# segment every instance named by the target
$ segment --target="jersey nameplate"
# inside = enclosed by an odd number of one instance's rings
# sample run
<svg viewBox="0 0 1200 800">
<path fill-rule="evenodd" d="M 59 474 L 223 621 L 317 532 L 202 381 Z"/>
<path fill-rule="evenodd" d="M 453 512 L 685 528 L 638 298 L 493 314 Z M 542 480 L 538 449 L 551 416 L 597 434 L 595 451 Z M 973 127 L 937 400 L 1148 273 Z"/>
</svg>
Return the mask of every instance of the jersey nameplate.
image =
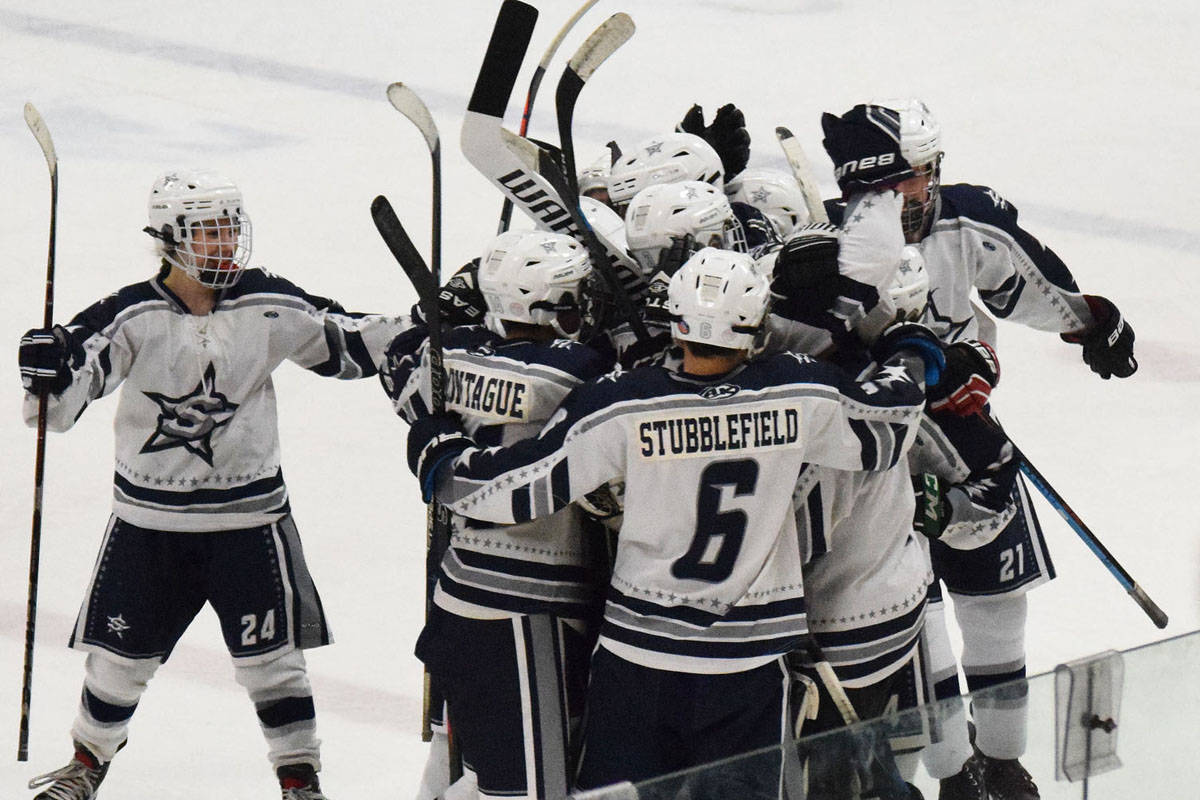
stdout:
<svg viewBox="0 0 1200 800">
<path fill-rule="evenodd" d="M 757 451 L 799 447 L 800 410 L 792 405 L 764 405 L 753 410 L 724 413 L 701 413 L 691 412 L 640 417 L 637 421 L 639 454 L 644 460 L 708 456 L 714 453 Z"/>
<path fill-rule="evenodd" d="M 446 404 L 448 409 L 468 414 L 475 417 L 499 422 L 528 421 L 527 397 L 530 393 L 528 384 L 522 381 L 513 380 L 510 372 L 494 372 L 478 368 L 466 371 L 449 365 L 446 395 Z"/>
</svg>

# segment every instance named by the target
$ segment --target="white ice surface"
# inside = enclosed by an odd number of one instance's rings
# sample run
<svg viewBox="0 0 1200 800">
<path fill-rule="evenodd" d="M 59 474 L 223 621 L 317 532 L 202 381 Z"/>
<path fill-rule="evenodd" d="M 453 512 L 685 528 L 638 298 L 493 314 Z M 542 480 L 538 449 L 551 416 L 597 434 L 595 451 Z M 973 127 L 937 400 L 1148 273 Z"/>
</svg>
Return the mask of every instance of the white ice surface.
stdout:
<svg viewBox="0 0 1200 800">
<path fill-rule="evenodd" d="M 744 109 L 754 138 L 754 163 L 784 165 L 771 135 L 775 124 L 791 126 L 811 155 L 827 195 L 836 190 L 820 145 L 819 115 L 874 97 L 919 94 L 933 107 L 945 129 L 945 180 L 991 184 L 1021 209 L 1021 221 L 1065 258 L 1085 291 L 1111 296 L 1136 328 L 1140 370 L 1132 380 L 1101 382 L 1056 337 L 1001 323 L 1003 378 L 995 403 L 1012 436 L 1173 620 L 1158 632 L 1064 524 L 1039 504 L 1060 578 L 1030 595 L 1030 673 L 1106 648 L 1122 649 L 1200 627 L 1200 532 L 1195 513 L 1200 364 L 1194 306 L 1200 291 L 1200 199 L 1195 142 L 1200 141 L 1200 5 L 1177 0 L 1141 6 L 1110 0 L 885 3 L 851 0 L 603 0 L 565 42 L 535 109 L 531 134 L 553 139 L 553 88 L 564 58 L 602 18 L 621 9 L 632 14 L 639 31 L 590 81 L 579 103 L 577 143 L 584 164 L 612 137 L 627 141 L 670 128 L 694 100 L 711 110 L 732 99 Z M 49 193 L 44 162 L 20 115 L 25 100 L 38 105 L 57 143 L 61 172 L 55 317 L 60 322 L 108 292 L 153 274 L 150 240 L 142 233 L 147 191 L 156 174 L 175 166 L 215 166 L 240 181 L 255 226 L 255 262 L 358 310 L 406 311 L 414 296 L 372 227 L 367 208 L 374 194 L 386 193 L 422 247 L 429 221 L 429 163 L 421 136 L 385 101 L 385 85 L 401 79 L 424 96 L 443 134 L 447 270 L 475 255 L 494 228 L 501 198 L 457 153 L 459 126 L 498 4 L 476 0 L 309 3 L 63 1 L 34 4 L 0 0 L 0 298 L 0 342 L 11 348 L 0 405 L 0 797 L 24 797 L 27 777 L 62 764 L 82 674 L 82 656 L 65 647 L 110 507 L 112 399 L 95 404 L 71 432 L 48 442 L 30 763 L 15 762 L 33 479 L 34 433 L 20 422 L 15 345 L 24 329 L 41 324 Z M 404 432 L 374 380 L 351 384 L 324 380 L 288 364 L 277 372 L 285 466 L 296 517 L 338 643 L 310 653 L 328 790 L 334 798 L 412 795 L 425 750 L 419 739 L 421 668 L 410 652 L 421 623 L 424 512 L 403 462 Z M 272 797 L 276 791 L 252 709 L 234 681 L 212 613 L 205 611 L 152 684 L 102 795 L 108 798 Z M 543 17 L 508 113 L 513 129 L 535 59 L 576 3 L 542 0 Z"/>
</svg>

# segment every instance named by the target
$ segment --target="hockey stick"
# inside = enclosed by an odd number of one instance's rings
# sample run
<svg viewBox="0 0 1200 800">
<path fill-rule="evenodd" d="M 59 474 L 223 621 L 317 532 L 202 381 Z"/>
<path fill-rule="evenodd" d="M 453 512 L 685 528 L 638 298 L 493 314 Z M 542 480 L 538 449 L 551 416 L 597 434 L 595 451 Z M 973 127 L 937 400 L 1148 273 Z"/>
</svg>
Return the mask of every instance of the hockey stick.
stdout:
<svg viewBox="0 0 1200 800">
<path fill-rule="evenodd" d="M 431 265 L 428 270 L 422 270 L 423 265 L 404 268 L 406 273 L 418 291 L 418 297 L 429 325 L 438 327 L 438 368 L 440 373 L 440 314 L 431 317 L 424 290 L 428 292 L 427 282 L 433 282 L 433 304 L 436 312 L 438 287 L 440 283 L 441 239 L 441 185 L 440 140 L 436 125 L 425 104 L 414 91 L 402 83 L 396 82 L 387 87 L 387 96 L 392 106 L 412 122 L 424 136 L 431 158 L 432 191 L 431 234 Z M 429 504 L 427 512 L 425 619 L 429 619 L 438 568 L 450 535 L 450 512 L 445 506 L 434 502 Z M 433 733 L 431 725 L 432 705 L 431 675 L 426 667 L 423 671 L 423 689 L 421 731 L 422 741 L 431 741 Z M 437 408 L 439 397 L 432 392 L 436 411 L 444 411 L 444 387 L 441 393 L 442 408 Z M 413 278 L 414 272 L 422 277 L 425 271 L 430 275 L 428 281 L 423 277 Z M 431 353 L 433 349 L 433 339 L 431 335 Z M 419 279 L 423 286 L 416 286 Z"/>
<path fill-rule="evenodd" d="M 1168 616 L 1148 595 L 1108 550 L 1098 538 L 1052 486 L 1018 446 L 1005 434 L 1019 462 L 1019 469 L 1030 481 L 1122 586 L 1136 603 L 1159 629 L 1165 628 L 1168 623 Z M 990 424 L 1004 433 L 999 423 L 985 412 L 980 414 Z"/>
<path fill-rule="evenodd" d="M 613 269 L 604 247 L 594 229 L 589 225 L 580 208 L 577 204 L 566 204 L 566 208 L 579 232 L 576 236 L 587 248 L 593 267 L 605 282 L 614 300 L 619 319 L 628 323 L 636 338 L 642 341 L 650 336 L 630 294 Z M 561 197 L 570 195 L 571 189 L 561 166 L 552 151 L 530 140 L 502 129 L 502 134 L 510 150 L 549 182 L 552 189 Z"/>
<path fill-rule="evenodd" d="M 563 157 L 563 166 L 570 192 L 564 199 L 577 198 L 579 194 L 573 143 L 572 125 L 575 106 L 584 85 L 598 67 L 632 36 L 636 28 L 631 18 L 625 13 L 619 12 L 613 15 L 593 32 L 570 59 L 556 88 L 556 110 L 560 145 Z"/>
<path fill-rule="evenodd" d="M 777 139 L 801 190 L 812 222 L 827 223 L 829 219 L 822 201 L 820 191 L 812 171 L 811 163 L 799 142 L 788 128 L 780 126 L 775 129 Z"/>
<path fill-rule="evenodd" d="M 533 106 L 540 84 L 549 64 L 565 37 L 580 19 L 599 0 L 586 0 L 558 32 L 545 51 L 533 74 L 527 94 L 519 132 L 521 136 L 526 136 Z M 509 229 L 513 205 L 512 200 L 505 196 L 502 206 L 498 230 L 501 234 Z"/>
<path fill-rule="evenodd" d="M 439 283 L 410 239 L 386 197 L 379 195 L 371 203 L 371 215 L 377 230 L 416 290 L 419 302 L 425 314 L 428 330 L 429 378 L 432 410 L 436 413 L 445 413 L 445 380 L 440 311 L 438 303 Z M 450 544 L 450 511 L 435 501 L 430 504 L 427 530 L 426 589 L 426 620 L 430 612 L 436 577 L 442 556 Z M 448 710 L 446 724 L 449 749 L 449 777 L 451 784 L 462 776 L 462 760 L 452 728 Z M 424 670 L 422 741 L 432 740 L 430 720 L 431 707 L 430 673 Z"/>
<path fill-rule="evenodd" d="M 28 743 L 32 680 L 33 653 L 35 638 L 37 595 L 40 555 L 40 547 L 48 399 L 48 392 L 44 388 L 39 392 L 34 480 L 34 494 L 29 566 L 27 609 L 17 761 L 28 760 Z M 40 114 L 32 104 L 27 102 L 24 107 L 24 118 L 42 150 L 48 166 L 51 185 L 51 197 L 46 282 L 45 286 L 43 328 L 50 328 L 53 324 L 53 302 L 58 186 L 58 165 L 56 151 L 48 129 Z"/>
<path fill-rule="evenodd" d="M 572 235 L 582 242 L 586 239 L 567 206 L 574 203 L 565 201 L 537 170 L 537 158 L 526 159 L 509 149 L 507 137 L 520 138 L 503 128 L 502 121 L 537 15 L 536 9 L 518 0 L 505 0 L 466 111 L 461 134 L 461 147 L 464 155 L 473 166 L 534 220 L 539 228 Z M 596 235 L 614 272 L 622 276 L 626 288 L 645 289 L 646 283 L 639 267 L 623 249 L 600 234 Z"/>
</svg>

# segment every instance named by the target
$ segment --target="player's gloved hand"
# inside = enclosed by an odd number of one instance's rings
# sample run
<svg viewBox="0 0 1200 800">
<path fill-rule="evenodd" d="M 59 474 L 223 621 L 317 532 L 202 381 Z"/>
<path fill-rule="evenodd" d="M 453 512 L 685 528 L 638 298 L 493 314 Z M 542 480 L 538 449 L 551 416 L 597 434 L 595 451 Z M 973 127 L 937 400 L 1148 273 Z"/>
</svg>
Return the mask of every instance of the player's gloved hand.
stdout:
<svg viewBox="0 0 1200 800">
<path fill-rule="evenodd" d="M 410 471 L 418 478 L 424 502 L 429 502 L 433 499 L 440 469 L 446 466 L 464 451 L 476 444 L 462 431 L 459 417 L 453 413 L 429 414 L 416 420 L 410 427 L 407 440 L 407 458 Z"/>
<path fill-rule="evenodd" d="M 453 326 L 482 324 L 488 306 L 478 287 L 477 277 L 480 259 L 476 258 L 464 265 L 440 289 L 438 303 L 443 325 Z M 418 303 L 413 306 L 411 313 L 414 319 L 423 324 L 427 324 L 424 311 Z"/>
<path fill-rule="evenodd" d="M 56 395 L 61 393 L 71 385 L 73 378 L 72 370 L 83 364 L 86 357 L 82 344 L 76 340 L 66 328 L 60 325 L 56 325 L 51 328 L 37 328 L 27 331 L 20 340 L 18 358 L 22 383 L 26 391 L 35 394 L 45 392 Z"/>
<path fill-rule="evenodd" d="M 671 237 L 671 245 L 663 250 L 648 287 L 644 301 L 645 314 L 647 319 L 665 324 L 669 323 L 670 316 L 666 309 L 670 279 L 698 249 L 693 234 L 686 234 L 681 237 Z"/>
<path fill-rule="evenodd" d="M 727 104 L 718 109 L 711 124 L 705 126 L 703 108 L 694 104 L 676 127 L 677 131 L 698 135 L 711 145 L 720 157 L 724 173 L 723 179 L 727 182 L 744 170 L 748 162 L 750 153 L 750 137 L 745 125 L 744 113 L 733 104 Z"/>
<path fill-rule="evenodd" d="M 938 385 L 946 368 L 946 359 L 941 342 L 927 326 L 913 322 L 901 321 L 892 324 L 882 332 L 871 346 L 871 353 L 876 360 L 883 363 L 898 352 L 904 350 L 912 351 L 921 357 L 925 367 L 925 381 L 927 390 Z"/>
<path fill-rule="evenodd" d="M 981 412 L 989 401 L 990 391 L 999 383 L 999 364 L 994 350 L 983 341 L 967 340 L 954 343 L 944 348 L 946 366 L 940 382 L 926 391 L 930 410 L 937 412 L 948 412 L 961 416 L 969 416 Z"/>
<path fill-rule="evenodd" d="M 830 113 L 823 113 L 821 122 L 824 134 L 823 145 L 835 168 L 835 176 L 844 196 L 856 191 L 892 185 L 913 175 L 912 167 L 900 153 L 899 121 L 867 115 L 867 105 L 859 104 L 840 117 Z"/>
<path fill-rule="evenodd" d="M 873 309 L 880 299 L 876 288 L 840 273 L 840 244 L 836 227 L 825 223 L 813 223 L 802 227 L 792 234 L 775 255 L 771 288 L 777 298 L 771 310 L 777 315 L 799 322 L 828 330 L 836 338 L 846 334 L 857 320 L 856 310 Z"/>
<path fill-rule="evenodd" d="M 1082 358 L 1095 374 L 1106 380 L 1113 376 L 1126 379 L 1137 371 L 1138 364 L 1133 354 L 1135 335 L 1133 330 L 1113 303 L 1104 297 L 1092 295 L 1083 295 L 1093 316 L 1093 324 L 1081 332 L 1060 334 L 1063 340 L 1070 343 L 1083 344 Z"/>
<path fill-rule="evenodd" d="M 384 357 L 379 367 L 379 376 L 382 387 L 394 404 L 399 400 L 407 381 L 413 370 L 418 364 L 417 355 L 428 334 L 427 325 L 417 324 L 398 334 L 389 344 L 385 351 Z M 423 402 L 417 394 L 413 399 L 418 403 L 417 411 L 421 412 L 425 411 Z"/>
<path fill-rule="evenodd" d="M 939 539 L 949 523 L 952 507 L 946 496 L 949 486 L 948 482 L 930 473 L 922 473 L 911 476 L 916 502 L 913 525 L 915 531 L 931 539 Z"/>
<path fill-rule="evenodd" d="M 672 346 L 672 338 L 669 331 L 661 331 L 644 338 L 636 339 L 619 353 L 618 362 L 623 369 L 630 370 L 640 367 L 663 362 L 667 350 Z"/>
</svg>

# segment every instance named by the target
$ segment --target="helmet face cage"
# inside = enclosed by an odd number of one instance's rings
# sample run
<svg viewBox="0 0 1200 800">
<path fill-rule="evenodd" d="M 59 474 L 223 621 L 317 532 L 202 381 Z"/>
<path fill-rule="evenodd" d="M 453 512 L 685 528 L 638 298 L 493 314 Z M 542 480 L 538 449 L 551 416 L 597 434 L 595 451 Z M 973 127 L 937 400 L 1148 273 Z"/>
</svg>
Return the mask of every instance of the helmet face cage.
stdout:
<svg viewBox="0 0 1200 800">
<path fill-rule="evenodd" d="M 902 227 L 907 241 L 911 243 L 918 241 L 928 232 L 937 208 L 940 192 L 940 169 L 942 154 L 938 153 L 933 161 L 914 167 L 915 177 L 923 177 L 925 181 L 924 199 L 905 195 L 901 216 Z"/>
<path fill-rule="evenodd" d="M 699 136 L 686 133 L 673 133 L 643 141 L 628 155 L 617 161 L 611 168 L 608 180 L 609 200 L 617 207 L 625 206 L 642 189 L 658 184 L 695 180 L 711 184 L 719 189 L 723 188 L 723 168 L 719 156 L 713 148 Z"/>
<path fill-rule="evenodd" d="M 162 258 L 208 288 L 223 289 L 236 284 L 249 261 L 252 241 L 252 230 L 249 218 L 243 210 L 241 192 L 231 181 L 210 170 L 190 170 L 168 173 L 156 181 L 150 195 L 148 232 L 163 243 Z"/>
<path fill-rule="evenodd" d="M 502 335 L 506 334 L 505 321 L 550 327 L 560 338 L 578 338 L 582 327 L 581 283 L 592 271 L 585 249 L 571 237 L 560 234 L 535 231 L 505 233 L 493 240 L 481 260 L 478 276 L 479 288 L 489 306 L 485 321 L 489 328 Z"/>
<path fill-rule="evenodd" d="M 672 315 L 672 335 L 679 340 L 696 342 L 734 350 L 746 350 L 753 353 L 761 346 L 763 326 L 771 296 L 768 278 L 756 271 L 753 259 L 748 254 L 705 248 L 695 254 L 672 276 L 668 291 L 667 311 Z"/>
</svg>

